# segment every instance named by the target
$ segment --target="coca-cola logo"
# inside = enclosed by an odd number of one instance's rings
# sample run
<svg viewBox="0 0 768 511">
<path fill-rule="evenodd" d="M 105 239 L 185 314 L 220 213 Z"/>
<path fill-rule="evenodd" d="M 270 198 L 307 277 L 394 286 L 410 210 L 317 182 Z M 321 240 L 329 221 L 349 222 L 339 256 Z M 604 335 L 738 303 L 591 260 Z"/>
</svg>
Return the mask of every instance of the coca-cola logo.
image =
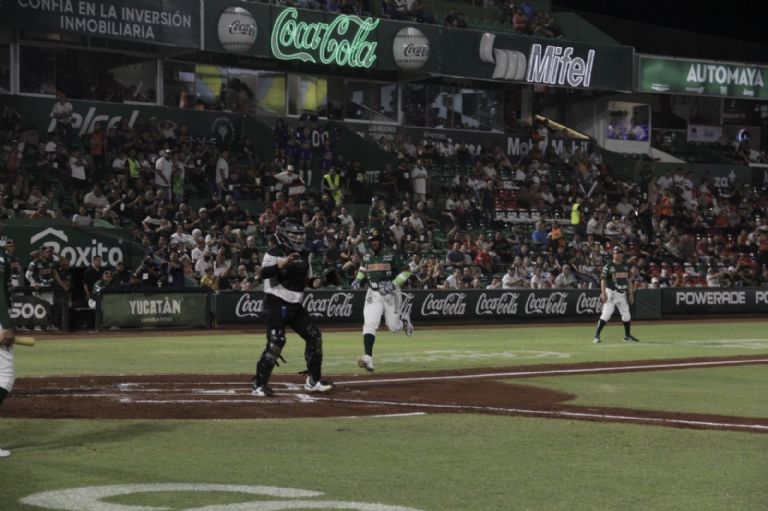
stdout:
<svg viewBox="0 0 768 511">
<path fill-rule="evenodd" d="M 263 299 L 258 299 L 250 295 L 252 294 L 243 294 L 239 299 L 236 305 L 235 314 L 238 318 L 251 317 L 259 317 L 263 309 Z"/>
<path fill-rule="evenodd" d="M 411 293 L 403 292 L 401 295 L 401 313 L 410 317 L 413 305 L 413 301 L 415 297 L 415 295 Z"/>
<path fill-rule="evenodd" d="M 438 299 L 433 293 L 429 293 L 425 298 L 421 308 L 421 312 L 422 316 L 464 316 L 466 309 L 466 293 L 449 293 Z"/>
<path fill-rule="evenodd" d="M 525 305 L 525 314 L 565 315 L 567 310 L 567 294 L 563 292 L 554 292 L 544 296 L 538 296 L 533 293 L 529 295 Z"/>
<path fill-rule="evenodd" d="M 513 293 L 505 292 L 497 296 L 488 296 L 485 292 L 480 295 L 476 304 L 475 311 L 477 315 L 515 315 L 517 312 L 519 293 Z"/>
<path fill-rule="evenodd" d="M 235 34 L 256 37 L 256 27 L 255 23 L 244 23 L 240 20 L 236 19 L 230 23 L 229 28 L 229 34 Z"/>
<path fill-rule="evenodd" d="M 590 296 L 585 293 L 580 293 L 577 299 L 576 306 L 576 314 L 591 313 L 595 313 L 600 312 L 602 305 L 599 295 Z"/>
<path fill-rule="evenodd" d="M 303 303 L 304 308 L 312 317 L 333 318 L 346 318 L 351 317 L 353 308 L 353 300 L 354 294 L 350 293 L 338 292 L 326 298 L 316 298 L 314 294 L 310 293 L 305 296 Z"/>
<path fill-rule="evenodd" d="M 418 57 L 428 57 L 429 47 L 426 45 L 419 45 L 412 43 L 405 45 L 404 51 L 404 56 L 409 58 Z"/>
</svg>

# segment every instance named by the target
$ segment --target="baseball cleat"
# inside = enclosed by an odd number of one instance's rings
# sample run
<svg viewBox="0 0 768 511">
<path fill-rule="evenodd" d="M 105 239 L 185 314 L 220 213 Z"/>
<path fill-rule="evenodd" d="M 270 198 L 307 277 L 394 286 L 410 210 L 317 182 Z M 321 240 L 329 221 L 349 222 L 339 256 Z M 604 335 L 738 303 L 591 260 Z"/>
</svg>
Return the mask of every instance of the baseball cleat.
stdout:
<svg viewBox="0 0 768 511">
<path fill-rule="evenodd" d="M 364 369 L 370 372 L 374 372 L 374 365 L 372 356 L 368 355 L 364 355 L 359 357 L 357 363 L 359 367 Z"/>
<path fill-rule="evenodd" d="M 598 344 L 602 343 L 601 342 L 601 340 L 599 336 L 595 336 L 593 339 L 593 343 Z"/>
<path fill-rule="evenodd" d="M 270 387 L 266 385 L 260 386 L 255 386 L 252 391 L 252 395 L 258 397 L 270 397 L 274 395 L 274 391 Z"/>
<path fill-rule="evenodd" d="M 308 376 L 305 383 L 304 387 L 306 391 L 311 392 L 318 392 L 322 393 L 327 392 L 333 389 L 333 384 L 330 382 L 324 380 L 320 380 L 315 383 L 310 376 Z"/>
<path fill-rule="evenodd" d="M 412 336 L 414 329 L 414 328 L 409 316 L 404 316 L 401 318 L 403 325 L 403 332 L 404 330 L 406 336 Z"/>
<path fill-rule="evenodd" d="M 10 451 L 0 448 L 0 458 L 2 458 L 9 457 L 11 453 L 10 452 Z"/>
<path fill-rule="evenodd" d="M 624 337 L 624 342 L 639 342 L 639 339 L 631 335 Z"/>
</svg>

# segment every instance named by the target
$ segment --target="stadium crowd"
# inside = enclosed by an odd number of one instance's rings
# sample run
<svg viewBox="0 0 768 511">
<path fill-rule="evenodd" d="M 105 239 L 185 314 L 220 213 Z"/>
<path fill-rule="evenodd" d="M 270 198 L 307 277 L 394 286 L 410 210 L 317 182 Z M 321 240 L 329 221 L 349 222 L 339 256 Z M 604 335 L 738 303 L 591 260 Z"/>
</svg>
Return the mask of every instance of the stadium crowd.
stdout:
<svg viewBox="0 0 768 511">
<path fill-rule="evenodd" d="M 557 155 L 545 139 L 523 157 L 513 158 L 500 148 L 395 137 L 381 144 L 398 157 L 398 166 L 385 165 L 372 185 L 359 162 L 347 162 L 338 151 L 335 131 L 304 115 L 294 126 L 278 120 L 273 137 L 274 155 L 266 158 L 248 137 L 232 148 L 194 142 L 184 127 L 156 119 L 140 119 L 131 127 L 125 121 L 110 129 L 98 124 L 93 133 L 79 137 L 68 128 L 66 98 L 60 95 L 50 113 L 59 120 L 55 132 L 45 133 L 29 127 L 12 107 L 5 107 L 2 118 L 2 183 L 0 191 L 0 218 L 64 219 L 77 226 L 110 226 L 126 228 L 145 255 L 135 268 L 127 260 L 111 269 L 99 260 L 84 272 L 71 268 L 71 261 L 41 246 L 29 268 L 15 268 L 15 285 L 57 286 L 72 290 L 73 303 L 87 304 L 99 290 L 109 286 L 190 287 L 206 286 L 213 290 L 260 288 L 259 264 L 280 219 L 291 215 L 304 223 L 318 285 L 343 286 L 351 283 L 366 247 L 366 233 L 373 227 L 387 234 L 388 242 L 408 258 L 413 275 L 408 285 L 413 288 L 583 288 L 597 286 L 601 266 L 615 243 L 624 244 L 637 288 L 671 286 L 762 286 L 768 282 L 768 217 L 765 213 L 766 191 L 703 177 L 671 170 L 656 178 L 647 166 L 634 181 L 618 180 L 597 149 L 586 152 L 567 148 Z M 314 131 L 323 144 L 317 148 L 305 144 Z M 242 203 L 264 205 L 258 210 L 243 209 Z M 40 259 L 47 278 L 40 280 Z"/>
</svg>

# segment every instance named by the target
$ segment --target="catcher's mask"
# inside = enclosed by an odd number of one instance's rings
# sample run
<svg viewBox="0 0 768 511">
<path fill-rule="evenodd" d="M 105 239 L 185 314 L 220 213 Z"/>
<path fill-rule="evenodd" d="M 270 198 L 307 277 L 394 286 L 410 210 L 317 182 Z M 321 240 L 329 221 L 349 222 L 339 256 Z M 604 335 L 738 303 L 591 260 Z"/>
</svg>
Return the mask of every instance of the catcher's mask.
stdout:
<svg viewBox="0 0 768 511">
<path fill-rule="evenodd" d="M 306 232 L 304 226 L 291 219 L 283 219 L 279 224 L 276 231 L 276 236 L 278 243 L 295 251 L 300 251 L 304 249 L 304 247 Z"/>
</svg>

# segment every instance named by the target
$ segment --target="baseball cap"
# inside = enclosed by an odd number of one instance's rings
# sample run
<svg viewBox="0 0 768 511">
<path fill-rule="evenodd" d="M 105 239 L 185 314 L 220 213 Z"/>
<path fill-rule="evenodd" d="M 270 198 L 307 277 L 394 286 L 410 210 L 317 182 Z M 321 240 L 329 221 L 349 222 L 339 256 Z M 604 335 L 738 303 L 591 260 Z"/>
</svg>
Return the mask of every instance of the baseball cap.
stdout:
<svg viewBox="0 0 768 511">
<path fill-rule="evenodd" d="M 617 245 L 613 247 L 613 252 L 614 254 L 619 253 L 623 254 L 624 253 L 624 249 L 621 245 Z"/>
</svg>

